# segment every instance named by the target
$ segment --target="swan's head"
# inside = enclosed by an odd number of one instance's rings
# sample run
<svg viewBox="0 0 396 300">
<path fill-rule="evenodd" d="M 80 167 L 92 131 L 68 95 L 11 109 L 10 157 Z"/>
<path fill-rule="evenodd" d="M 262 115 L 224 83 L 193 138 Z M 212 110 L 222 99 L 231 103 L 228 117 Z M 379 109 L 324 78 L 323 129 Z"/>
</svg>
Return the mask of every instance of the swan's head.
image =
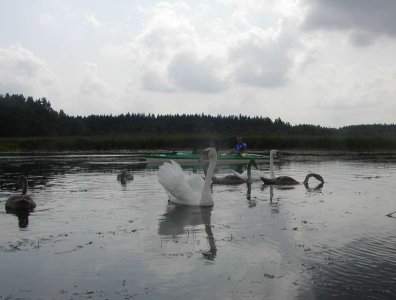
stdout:
<svg viewBox="0 0 396 300">
<path fill-rule="evenodd" d="M 273 156 L 278 155 L 279 151 L 274 149 L 270 151 L 270 156 Z"/>
<path fill-rule="evenodd" d="M 256 163 L 254 159 L 252 159 L 249 161 L 249 165 L 252 166 L 257 170 L 258 168 Z"/>
<path fill-rule="evenodd" d="M 208 158 L 212 160 L 213 159 L 217 159 L 217 152 L 215 148 L 216 147 L 209 147 L 208 150 L 209 150 L 208 153 Z"/>
<path fill-rule="evenodd" d="M 19 177 L 17 181 L 17 184 L 21 186 L 27 185 L 27 180 L 26 176 L 23 175 L 19 176 Z"/>
<path fill-rule="evenodd" d="M 217 153 L 216 148 L 211 146 L 212 147 L 207 148 L 202 152 L 207 153 L 207 158 L 209 158 L 211 160 L 217 159 Z"/>
<path fill-rule="evenodd" d="M 27 191 L 28 185 L 28 181 L 26 177 L 27 176 L 22 175 L 18 177 L 17 183 L 21 188 L 22 186 L 22 195 L 25 195 Z"/>
</svg>

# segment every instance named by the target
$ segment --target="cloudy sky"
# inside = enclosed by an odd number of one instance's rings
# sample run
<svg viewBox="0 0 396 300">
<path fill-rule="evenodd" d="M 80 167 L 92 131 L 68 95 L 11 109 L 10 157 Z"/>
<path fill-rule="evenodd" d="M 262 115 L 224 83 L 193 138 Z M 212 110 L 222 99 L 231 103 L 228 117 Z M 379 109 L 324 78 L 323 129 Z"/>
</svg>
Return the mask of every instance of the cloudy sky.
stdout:
<svg viewBox="0 0 396 300">
<path fill-rule="evenodd" d="M 355 124 L 396 123 L 396 0 L 243 0 L 180 1 L 128 0 L 0 0 L 0 94 L 18 93 L 37 98 L 46 97 L 56 111 L 62 109 L 70 115 L 137 113 L 172 114 L 178 113 L 235 114 L 280 118 L 292 124 L 311 124 L 333 127 Z"/>
</svg>

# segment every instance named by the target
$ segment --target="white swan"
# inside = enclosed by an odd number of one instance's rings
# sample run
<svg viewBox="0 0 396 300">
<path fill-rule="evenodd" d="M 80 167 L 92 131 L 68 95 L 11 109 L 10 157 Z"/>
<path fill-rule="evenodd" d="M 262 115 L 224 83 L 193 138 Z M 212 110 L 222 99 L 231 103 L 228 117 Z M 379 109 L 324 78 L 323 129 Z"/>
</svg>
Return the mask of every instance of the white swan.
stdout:
<svg viewBox="0 0 396 300">
<path fill-rule="evenodd" d="M 6 201 L 5 206 L 6 211 L 27 210 L 32 210 L 36 207 L 36 203 L 33 200 L 29 195 L 26 195 L 27 191 L 28 183 L 26 176 L 20 175 L 17 181 L 18 185 L 22 186 L 22 194 L 20 195 L 16 195 L 12 196 Z"/>
<path fill-rule="evenodd" d="M 164 187 L 168 194 L 171 202 L 183 205 L 198 206 L 213 206 L 214 203 L 212 198 L 211 189 L 211 182 L 215 169 L 217 158 L 217 151 L 213 146 L 208 149 L 209 166 L 206 174 L 205 181 L 199 174 L 193 174 L 189 175 L 185 174 L 179 164 L 178 165 L 175 161 L 167 162 L 160 166 L 157 175 L 160 184 Z"/>
<path fill-rule="evenodd" d="M 215 184 L 219 184 L 234 185 L 245 183 L 250 183 L 252 182 L 251 171 L 251 167 L 254 166 L 258 170 L 257 165 L 254 159 L 251 159 L 248 164 L 247 171 L 247 176 L 245 176 L 233 170 L 232 170 L 234 174 L 233 175 L 229 175 L 222 177 L 213 177 L 212 181 L 214 185 Z"/>
<path fill-rule="evenodd" d="M 291 177 L 287 176 L 283 176 L 275 177 L 274 168 L 274 155 L 278 154 L 278 150 L 271 150 L 270 153 L 270 178 L 262 177 L 261 176 L 261 180 L 266 184 L 271 185 L 292 185 L 299 184 L 301 183 L 297 181 Z M 301 182 L 305 185 L 307 185 L 310 178 L 313 177 L 320 181 L 323 185 L 324 181 L 321 175 L 314 173 L 309 173 L 305 178 L 303 182 Z"/>
</svg>

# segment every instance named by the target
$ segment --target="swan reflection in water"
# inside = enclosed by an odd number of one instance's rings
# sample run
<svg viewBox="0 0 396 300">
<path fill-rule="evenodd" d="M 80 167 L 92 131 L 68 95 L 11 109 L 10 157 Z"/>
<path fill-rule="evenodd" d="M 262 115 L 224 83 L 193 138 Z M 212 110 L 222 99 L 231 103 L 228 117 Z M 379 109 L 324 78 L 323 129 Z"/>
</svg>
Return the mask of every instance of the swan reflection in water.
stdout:
<svg viewBox="0 0 396 300">
<path fill-rule="evenodd" d="M 271 212 L 274 213 L 279 213 L 279 202 L 280 198 L 278 197 L 275 202 L 274 199 L 274 185 L 269 185 L 263 184 L 261 188 L 262 191 L 265 191 L 268 187 L 269 189 L 269 203 L 271 207 Z M 321 182 L 315 186 L 311 187 L 308 182 L 304 182 L 304 188 L 305 186 L 307 192 L 310 193 L 320 193 L 324 184 L 325 183 Z M 295 186 L 275 186 L 276 190 L 290 190 L 295 189 Z M 247 200 L 252 203 L 252 200 L 250 200 L 250 195 L 251 189 L 248 184 Z M 250 203 L 248 207 L 251 207 Z"/>
<path fill-rule="evenodd" d="M 190 231 L 189 227 L 204 225 L 209 247 L 209 251 L 201 251 L 204 259 L 211 260 L 215 259 L 217 252 L 214 235 L 213 234 L 211 224 L 211 217 L 212 207 L 198 206 L 189 206 L 173 204 L 168 204 L 166 211 L 159 220 L 159 225 L 158 234 L 164 236 L 171 236 L 172 238 L 176 238 L 180 235 L 190 236 Z M 193 232 L 201 231 L 193 228 Z"/>
<path fill-rule="evenodd" d="M 6 213 L 9 214 L 14 214 L 18 219 L 18 224 L 19 228 L 27 228 L 29 223 L 29 217 L 30 211 L 28 210 L 20 210 L 6 209 Z"/>
<path fill-rule="evenodd" d="M 247 185 L 247 189 L 246 198 L 248 202 L 248 207 L 251 208 L 256 206 L 257 204 L 257 202 L 254 198 L 252 201 L 251 196 L 251 183 L 248 182 Z"/>
<path fill-rule="evenodd" d="M 255 196 L 253 200 L 251 196 L 251 194 L 252 186 L 251 188 L 251 183 L 247 183 L 247 189 L 246 198 L 248 202 L 248 207 L 251 208 L 256 207 L 257 204 L 257 200 Z M 279 201 L 279 198 L 278 200 L 275 204 L 273 201 L 273 195 L 274 197 L 273 188 L 275 188 L 271 185 L 267 185 L 263 184 L 261 188 L 261 191 L 263 191 L 268 188 L 269 188 L 270 194 L 269 200 L 271 207 L 273 204 L 277 205 Z M 263 199 L 263 201 L 267 201 L 267 199 Z M 283 186 L 281 189 L 285 189 Z M 289 187 L 286 189 L 290 189 Z M 295 187 L 290 187 L 293 188 Z"/>
</svg>

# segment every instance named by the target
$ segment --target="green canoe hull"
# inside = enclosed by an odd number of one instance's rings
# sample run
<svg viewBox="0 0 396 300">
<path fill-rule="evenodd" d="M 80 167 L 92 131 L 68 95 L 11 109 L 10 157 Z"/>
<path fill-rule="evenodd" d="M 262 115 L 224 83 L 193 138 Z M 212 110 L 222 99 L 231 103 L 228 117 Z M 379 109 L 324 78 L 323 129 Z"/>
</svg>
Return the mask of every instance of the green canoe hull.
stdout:
<svg viewBox="0 0 396 300">
<path fill-rule="evenodd" d="M 181 165 L 202 165 L 208 162 L 208 160 L 203 158 L 201 154 L 197 154 L 185 152 L 174 152 L 172 153 L 158 153 L 145 155 L 145 158 L 148 164 L 161 164 L 164 162 L 173 160 L 177 162 Z M 270 157 L 269 155 L 251 154 L 246 154 L 242 155 L 236 154 L 218 154 L 217 164 L 247 164 L 252 158 L 258 163 L 269 163 Z"/>
</svg>

